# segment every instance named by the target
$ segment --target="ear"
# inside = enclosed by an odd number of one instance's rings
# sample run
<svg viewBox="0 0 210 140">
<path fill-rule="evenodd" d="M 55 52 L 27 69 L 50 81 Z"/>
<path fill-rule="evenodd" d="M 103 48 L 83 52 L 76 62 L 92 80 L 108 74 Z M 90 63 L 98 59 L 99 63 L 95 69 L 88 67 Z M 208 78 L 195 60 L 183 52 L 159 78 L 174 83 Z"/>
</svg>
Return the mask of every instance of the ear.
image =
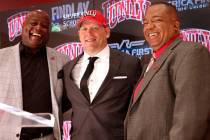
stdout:
<svg viewBox="0 0 210 140">
<path fill-rule="evenodd" d="M 174 28 L 176 32 L 179 32 L 180 28 L 180 23 L 177 19 L 174 24 Z"/>
<path fill-rule="evenodd" d="M 22 29 L 26 24 L 26 20 L 24 20 L 22 24 Z"/>
<path fill-rule="evenodd" d="M 110 36 L 110 31 L 109 27 L 107 27 L 105 28 L 106 32 L 106 38 L 108 39 Z"/>
</svg>

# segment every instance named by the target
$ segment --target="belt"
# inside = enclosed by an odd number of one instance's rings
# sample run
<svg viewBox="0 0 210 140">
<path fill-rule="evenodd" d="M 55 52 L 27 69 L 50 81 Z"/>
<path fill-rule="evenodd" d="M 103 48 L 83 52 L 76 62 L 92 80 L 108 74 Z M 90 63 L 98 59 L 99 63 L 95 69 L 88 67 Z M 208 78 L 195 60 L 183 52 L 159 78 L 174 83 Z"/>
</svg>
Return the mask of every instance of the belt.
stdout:
<svg viewBox="0 0 210 140">
<path fill-rule="evenodd" d="M 48 135 L 53 133 L 53 129 L 51 128 L 43 127 L 45 128 L 22 128 L 20 136 L 20 140 L 29 140 L 39 138 L 41 138 Z"/>
</svg>

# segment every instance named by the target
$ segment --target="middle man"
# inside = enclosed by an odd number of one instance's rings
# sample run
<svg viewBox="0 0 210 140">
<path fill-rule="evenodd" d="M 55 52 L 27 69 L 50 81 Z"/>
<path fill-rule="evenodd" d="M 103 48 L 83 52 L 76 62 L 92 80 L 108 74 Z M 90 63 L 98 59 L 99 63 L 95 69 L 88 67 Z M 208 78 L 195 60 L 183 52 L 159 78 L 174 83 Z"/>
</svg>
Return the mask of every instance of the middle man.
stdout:
<svg viewBox="0 0 210 140">
<path fill-rule="evenodd" d="M 67 95 L 71 103 L 72 114 L 68 118 L 72 121 L 71 140 L 123 140 L 124 135 L 123 132 L 123 124 L 133 90 L 136 83 L 141 72 L 141 66 L 140 61 L 138 58 L 116 50 L 110 49 L 107 43 L 107 40 L 111 34 L 106 19 L 100 11 L 90 10 L 85 13 L 78 21 L 77 25 L 80 40 L 84 49 L 84 53 L 64 66 L 64 82 Z"/>
</svg>

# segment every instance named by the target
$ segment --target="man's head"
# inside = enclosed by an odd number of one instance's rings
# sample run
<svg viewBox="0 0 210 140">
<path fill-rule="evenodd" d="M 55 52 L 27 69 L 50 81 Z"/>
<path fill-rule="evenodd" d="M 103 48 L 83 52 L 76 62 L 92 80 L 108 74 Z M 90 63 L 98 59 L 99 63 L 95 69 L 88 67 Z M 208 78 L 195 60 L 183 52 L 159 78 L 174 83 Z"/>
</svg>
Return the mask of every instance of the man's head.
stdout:
<svg viewBox="0 0 210 140">
<path fill-rule="evenodd" d="M 107 43 L 107 39 L 109 38 L 110 34 L 110 30 L 107 25 L 107 22 L 105 18 L 101 12 L 96 10 L 90 10 L 83 14 L 78 21 L 77 24 L 79 35 L 80 40 L 84 48 L 84 51 L 90 55 L 92 55 L 96 54 L 106 47 Z"/>
<path fill-rule="evenodd" d="M 168 3 L 164 2 L 157 2 L 155 3 L 154 3 L 147 9 L 144 20 L 144 26 L 143 30 L 145 38 L 151 47 L 155 50 L 159 49 L 162 46 L 174 36 L 179 33 L 180 22 L 178 16 L 176 9 L 174 6 Z"/>
<path fill-rule="evenodd" d="M 48 41 L 49 37 L 49 33 L 50 21 L 48 13 L 44 11 L 40 10 L 36 10 L 28 13 L 23 24 L 22 29 L 22 36 L 21 34 L 22 39 L 22 43 L 26 46 L 32 49 L 34 49 L 45 46 Z"/>
</svg>

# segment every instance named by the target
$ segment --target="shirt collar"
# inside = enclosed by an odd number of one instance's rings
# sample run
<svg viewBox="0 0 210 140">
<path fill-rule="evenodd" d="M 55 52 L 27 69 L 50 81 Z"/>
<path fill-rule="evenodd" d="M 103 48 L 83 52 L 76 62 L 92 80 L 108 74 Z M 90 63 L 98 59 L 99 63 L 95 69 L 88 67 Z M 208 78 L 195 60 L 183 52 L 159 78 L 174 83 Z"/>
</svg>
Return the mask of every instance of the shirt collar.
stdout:
<svg viewBox="0 0 210 140">
<path fill-rule="evenodd" d="M 32 54 L 33 56 L 32 50 L 21 42 L 20 42 L 19 46 L 19 50 L 22 55 L 22 53 L 27 54 Z M 42 47 L 38 48 L 35 54 L 41 54 L 46 53 L 46 47 Z"/>
<path fill-rule="evenodd" d="M 84 57 L 83 57 L 85 61 L 88 60 L 89 57 L 98 57 L 100 58 L 95 61 L 99 60 L 103 60 L 109 58 L 110 54 L 110 49 L 108 45 L 107 46 L 94 56 L 91 56 L 85 52 L 84 53 Z"/>
<path fill-rule="evenodd" d="M 153 52 L 153 57 L 157 59 L 158 58 L 160 57 L 162 53 L 166 50 L 173 41 L 181 35 L 179 34 L 178 34 L 174 36 L 168 41 L 160 48 L 157 50 Z"/>
</svg>

